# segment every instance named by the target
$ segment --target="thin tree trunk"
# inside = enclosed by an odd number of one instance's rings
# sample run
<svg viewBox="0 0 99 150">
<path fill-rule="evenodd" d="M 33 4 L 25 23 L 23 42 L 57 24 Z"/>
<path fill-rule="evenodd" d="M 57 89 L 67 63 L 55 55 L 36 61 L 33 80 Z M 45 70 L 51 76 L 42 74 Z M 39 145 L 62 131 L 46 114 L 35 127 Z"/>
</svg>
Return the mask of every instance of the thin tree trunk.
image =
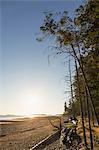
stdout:
<svg viewBox="0 0 99 150">
<path fill-rule="evenodd" d="M 91 111 L 92 122 L 93 128 L 95 126 L 94 121 L 94 114 L 92 109 L 91 107 L 90 113 Z"/>
<path fill-rule="evenodd" d="M 82 123 L 83 133 L 84 140 L 85 148 L 87 150 L 88 149 L 87 146 L 86 134 L 85 130 L 84 119 L 83 106 L 82 106 L 81 93 L 80 89 L 79 76 L 78 74 L 77 63 L 75 59 L 75 65 L 77 77 L 77 83 L 78 87 L 79 99 L 80 106 L 81 114 Z"/>
<path fill-rule="evenodd" d="M 94 115 L 93 111 L 91 111 L 92 113 L 92 119 L 93 127 L 95 127 L 95 122 L 94 124 L 95 119 L 94 121 Z"/>
<path fill-rule="evenodd" d="M 85 90 L 87 103 L 87 107 L 88 119 L 89 128 L 90 134 L 90 140 L 91 150 L 93 150 L 93 141 L 92 132 L 91 125 L 90 114 L 89 103 L 87 89 L 85 85 Z"/>
<path fill-rule="evenodd" d="M 71 73 L 70 60 L 69 58 L 69 70 L 70 82 L 71 94 L 72 105 L 72 109 L 73 117 L 75 117 L 75 111 L 74 107 L 73 94 L 72 82 Z"/>
<path fill-rule="evenodd" d="M 84 93 L 84 101 L 83 99 L 84 103 L 83 105 L 84 109 L 84 113 L 85 119 L 86 122 L 86 117 L 87 113 L 85 112 L 87 112 L 87 108 L 85 107 L 87 107 L 85 95 L 85 91 Z"/>
</svg>

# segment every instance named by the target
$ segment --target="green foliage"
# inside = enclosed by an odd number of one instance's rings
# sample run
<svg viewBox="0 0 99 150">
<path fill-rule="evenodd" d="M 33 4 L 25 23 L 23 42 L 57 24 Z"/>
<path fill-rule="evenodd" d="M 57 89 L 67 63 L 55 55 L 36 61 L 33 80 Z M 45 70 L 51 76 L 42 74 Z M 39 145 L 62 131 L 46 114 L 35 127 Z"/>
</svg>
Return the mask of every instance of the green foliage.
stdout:
<svg viewBox="0 0 99 150">
<path fill-rule="evenodd" d="M 75 19 L 75 23 L 79 28 L 80 34 L 82 39 L 84 43 L 87 48 L 91 48 L 89 47 L 97 49 L 99 53 L 99 47 L 98 43 L 99 39 L 99 0 L 88 0 L 83 7 L 82 4 L 76 11 L 77 17 Z"/>
<path fill-rule="evenodd" d="M 59 52 L 65 53 L 69 53 L 69 51 L 72 55 L 72 51 L 70 47 L 69 47 L 71 43 L 74 43 L 75 41 L 75 36 L 74 25 L 75 27 L 74 23 L 70 17 L 69 18 L 66 11 L 63 12 L 61 13 L 62 12 L 56 13 L 45 13 L 45 16 L 43 24 L 40 28 L 41 34 L 40 41 L 44 39 L 45 38 L 50 38 L 51 40 L 51 37 L 54 42 L 55 40 L 55 44 L 57 48 L 56 50 Z M 56 53 L 59 54 L 61 53 Z"/>
</svg>

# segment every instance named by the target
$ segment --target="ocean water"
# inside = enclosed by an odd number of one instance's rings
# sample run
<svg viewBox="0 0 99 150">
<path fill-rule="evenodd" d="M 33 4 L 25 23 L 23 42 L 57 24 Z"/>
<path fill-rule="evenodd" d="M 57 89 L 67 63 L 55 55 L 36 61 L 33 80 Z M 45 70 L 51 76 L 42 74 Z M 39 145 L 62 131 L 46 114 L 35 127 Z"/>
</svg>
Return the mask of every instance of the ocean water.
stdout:
<svg viewBox="0 0 99 150">
<path fill-rule="evenodd" d="M 24 118 L 24 116 L 0 116 L 0 120 L 11 120 L 19 118 Z"/>
<path fill-rule="evenodd" d="M 11 120 L 19 118 L 29 118 L 40 117 L 44 117 L 45 115 L 46 114 L 41 115 L 43 114 L 35 114 L 33 115 L 26 115 L 22 116 L 10 115 L 0 115 L 0 120 Z"/>
</svg>

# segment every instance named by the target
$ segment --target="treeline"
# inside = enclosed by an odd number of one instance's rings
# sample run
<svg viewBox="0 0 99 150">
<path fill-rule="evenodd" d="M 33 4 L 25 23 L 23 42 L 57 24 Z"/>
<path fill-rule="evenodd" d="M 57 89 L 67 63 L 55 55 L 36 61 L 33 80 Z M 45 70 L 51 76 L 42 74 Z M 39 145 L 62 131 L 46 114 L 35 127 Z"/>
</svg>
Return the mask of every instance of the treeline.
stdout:
<svg viewBox="0 0 99 150">
<path fill-rule="evenodd" d="M 88 119 L 88 125 L 90 133 L 90 149 L 92 150 L 94 149 L 93 142 L 92 129 L 91 120 L 93 120 L 93 126 L 96 122 L 99 126 L 99 71 L 99 43 L 98 45 L 99 37 L 99 1 L 97 0 L 86 0 L 85 4 L 80 6 L 79 7 L 75 12 L 76 14 L 75 18 L 71 19 L 68 15 L 68 11 L 59 12 L 53 13 L 55 12 L 46 12 L 45 15 L 44 21 L 41 27 L 40 26 L 41 33 L 41 37 L 38 38 L 39 42 L 46 38 L 48 38 L 53 41 L 54 41 L 54 45 L 50 47 L 51 52 L 54 48 L 56 55 L 65 55 L 66 57 L 66 62 L 68 58 L 73 60 L 74 61 L 75 67 L 76 72 L 73 80 L 71 84 L 71 90 L 72 90 L 74 86 L 74 92 L 72 91 L 71 95 L 71 99 L 69 109 L 70 113 L 73 113 L 70 115 L 81 115 L 82 121 L 83 135 L 84 137 L 85 149 L 88 149 L 86 137 L 85 120 L 84 122 L 86 115 Z"/>
<path fill-rule="evenodd" d="M 99 114 L 99 56 L 96 52 L 96 51 L 92 52 L 89 52 L 87 55 L 82 58 L 84 71 L 85 73 L 85 75 L 87 79 L 88 84 L 91 94 L 94 104 L 97 114 Z M 72 109 L 73 110 L 75 111 L 73 111 L 75 116 L 81 115 L 80 114 L 80 109 L 79 96 L 79 92 L 77 80 L 77 73 L 75 73 L 73 84 L 74 90 L 74 102 L 73 104 L 70 100 L 69 109 L 70 114 Z M 78 69 L 79 82 L 80 94 L 82 101 L 83 109 L 85 117 L 87 117 L 87 107 L 86 98 L 90 99 L 89 98 L 89 95 L 86 95 L 85 89 L 85 85 L 82 73 L 80 68 L 76 68 Z M 93 111 L 91 103 L 89 103 L 89 104 L 92 120 L 93 118 L 95 123 L 96 121 L 96 117 L 95 119 L 94 111 Z"/>
</svg>

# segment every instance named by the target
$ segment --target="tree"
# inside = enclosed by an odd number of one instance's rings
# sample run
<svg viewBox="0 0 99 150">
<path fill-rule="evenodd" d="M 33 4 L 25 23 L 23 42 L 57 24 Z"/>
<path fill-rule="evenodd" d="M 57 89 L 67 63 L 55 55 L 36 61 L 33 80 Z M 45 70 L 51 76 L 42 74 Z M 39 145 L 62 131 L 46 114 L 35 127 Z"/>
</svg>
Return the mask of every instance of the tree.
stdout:
<svg viewBox="0 0 99 150">
<path fill-rule="evenodd" d="M 55 44 L 54 49 L 56 50 L 56 54 L 68 54 L 71 56 L 78 62 L 80 70 L 82 73 L 83 80 L 85 84 L 85 90 L 87 95 L 88 95 L 87 107 L 89 110 L 89 103 L 91 107 L 92 107 L 98 123 L 99 125 L 99 118 L 97 114 L 90 86 L 88 82 L 88 77 L 87 79 L 85 68 L 84 70 L 84 65 L 83 58 L 91 52 L 95 53 L 94 54 L 95 57 L 98 51 L 98 46 L 97 41 L 98 35 L 96 34 L 97 24 L 98 24 L 97 21 L 97 0 L 95 0 L 95 2 L 92 1 L 94 0 L 90 0 L 84 5 L 86 6 L 80 6 L 76 12 L 77 12 L 77 16 L 73 21 L 69 16 L 68 18 L 68 14 L 65 10 L 62 14 L 61 12 L 57 13 L 45 13 L 44 23 L 43 24 L 40 28 L 41 32 L 43 33 L 43 37 L 39 39 L 41 40 L 47 37 L 52 37 L 52 40 L 55 40 Z M 90 110 L 88 113 L 89 121 L 90 123 Z M 91 126 L 90 128 L 90 137 L 91 135 Z M 93 149 L 92 146 L 91 144 L 91 149 Z M 94 6 L 94 9 L 92 9 L 93 7 L 91 6 Z M 91 22 L 91 18 L 92 16 L 92 20 Z M 92 144 L 92 140 L 91 138 L 91 142 Z M 93 14 L 94 11 L 94 16 Z M 90 103 L 89 102 L 90 99 Z"/>
<path fill-rule="evenodd" d="M 68 111 L 67 110 L 67 106 L 65 101 L 64 106 L 64 112 Z"/>
<path fill-rule="evenodd" d="M 81 113 L 82 122 L 83 132 L 84 139 L 85 147 L 86 150 L 88 149 L 87 144 L 86 135 L 84 121 L 84 115 L 83 106 L 81 94 L 81 89 L 79 77 L 77 65 L 76 59 L 75 61 L 75 66 L 76 70 L 77 82 L 76 80 L 77 84 L 78 92 L 78 97 L 80 105 Z"/>
<path fill-rule="evenodd" d="M 99 123 L 99 119 L 97 114 L 95 108 L 92 98 L 90 90 L 88 85 L 88 81 L 87 80 L 84 72 L 82 59 L 79 59 L 84 55 L 82 55 L 84 47 L 84 44 L 79 33 L 81 32 L 77 30 L 75 24 L 70 17 L 67 16 L 67 12 L 65 11 L 62 13 L 58 13 L 54 14 L 50 13 L 45 13 L 45 17 L 43 25 L 40 28 L 43 34 L 44 35 L 42 39 L 45 37 L 52 37 L 52 39 L 55 39 L 56 45 L 54 47 L 56 51 L 56 54 L 60 54 L 69 53 L 69 55 L 73 56 L 78 62 L 82 72 L 85 84 L 86 84 L 87 89 L 94 112 L 97 119 L 98 125 Z"/>
<path fill-rule="evenodd" d="M 82 66 L 80 60 L 79 61 L 80 54 L 79 54 L 78 37 L 78 33 L 75 29 L 75 26 L 72 20 L 67 16 L 67 12 L 63 12 L 62 15 L 60 12 L 57 16 L 57 14 L 55 15 L 59 18 L 56 19 L 52 13 L 48 14 L 46 14 L 44 21 L 43 26 L 40 27 L 40 28 L 42 32 L 45 37 L 50 36 L 52 36 L 53 40 L 54 38 L 56 43 L 55 50 L 56 48 L 56 54 L 59 54 L 64 53 L 62 54 L 68 53 L 76 59 L 77 59 L 78 63 L 79 63 L 80 67 Z M 83 126 L 84 120 L 83 122 L 82 120 L 82 125 L 84 129 L 84 124 Z M 86 139 L 85 141 L 85 146 L 86 144 Z M 84 137 L 85 139 L 85 135 L 84 133 Z M 69 71 L 70 73 L 70 68 Z M 71 83 L 71 78 L 70 81 Z M 83 118 L 81 119 L 83 120 Z M 73 105 L 73 102 L 72 103 Z M 82 109 L 81 110 L 82 112 Z"/>
</svg>

